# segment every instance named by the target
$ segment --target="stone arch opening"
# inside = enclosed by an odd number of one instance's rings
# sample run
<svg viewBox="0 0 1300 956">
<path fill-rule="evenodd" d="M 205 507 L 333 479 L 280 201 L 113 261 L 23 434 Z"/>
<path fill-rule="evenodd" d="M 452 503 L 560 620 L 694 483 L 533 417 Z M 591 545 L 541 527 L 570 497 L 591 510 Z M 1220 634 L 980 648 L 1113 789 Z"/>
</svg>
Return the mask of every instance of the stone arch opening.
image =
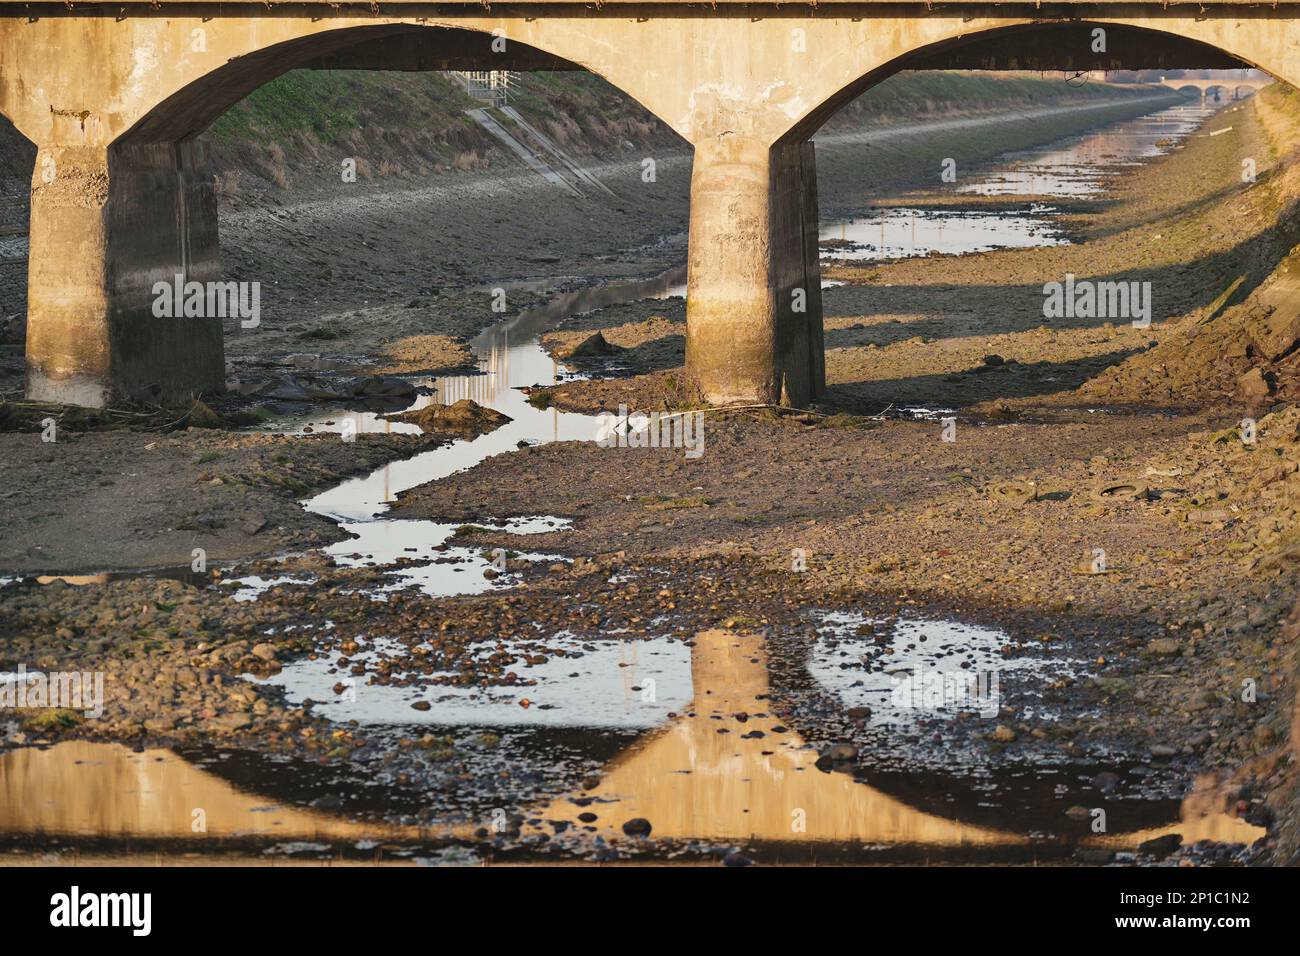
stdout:
<svg viewBox="0 0 1300 956">
<path fill-rule="evenodd" d="M 194 138 L 244 97 L 277 77 L 299 68 L 404 71 L 442 71 L 476 69 L 519 70 L 581 70 L 585 67 L 512 38 L 499 50 L 493 50 L 494 35 L 483 30 L 400 23 L 337 28 L 273 44 L 233 59 L 183 87 L 151 109 L 114 142 L 119 146 L 182 141 Z"/>
<path fill-rule="evenodd" d="M 807 113 L 781 138 L 781 142 L 799 142 L 809 139 L 844 105 L 891 76 L 909 70 L 961 69 L 972 70 L 1030 70 L 1071 74 L 1111 70 L 1261 67 L 1219 47 L 1171 32 L 1106 21 L 1075 21 L 1071 22 L 1030 22 L 994 27 L 924 45 L 885 62 L 850 81 Z M 1093 52 L 1094 30 L 1104 30 L 1105 51 Z"/>
<path fill-rule="evenodd" d="M 852 80 L 805 115 L 772 147 L 773 197 L 808 191 L 807 182 L 815 176 L 810 139 L 842 105 L 898 72 L 917 69 L 1050 70 L 1063 77 L 1086 75 L 1087 71 L 1261 68 L 1237 54 L 1201 41 L 1149 28 L 1102 22 L 1083 22 L 1064 24 L 1020 24 L 998 27 L 927 45 L 900 56 Z M 837 343 L 819 313 L 805 318 L 785 314 L 779 309 L 786 286 L 812 288 L 821 285 L 821 260 L 808 237 L 818 235 L 820 228 L 818 209 L 790 201 L 783 212 L 773 212 L 778 221 L 798 213 L 800 235 L 804 238 L 803 271 L 777 290 L 777 370 L 784 380 L 812 380 L 804 396 L 819 397 L 819 377 L 827 374 L 822 341 L 831 349 Z M 1212 256 L 1214 268 L 1237 268 L 1229 263 L 1234 255 L 1251 263 L 1238 269 L 1244 280 L 1234 287 L 1232 301 L 1240 301 L 1263 282 L 1285 253 L 1270 242 L 1262 241 Z M 1197 84 L 1197 98 L 1216 106 L 1230 105 L 1235 87 L 1231 80 Z M 1149 279 L 1138 270 L 1118 270 L 1113 274 L 1095 278 L 1127 282 Z M 1103 54 L 1090 51 L 1094 30 L 1105 30 L 1106 49 Z M 793 168 L 801 188 L 782 187 L 779 180 Z M 978 300 L 993 309 L 996 303 L 987 296 Z M 795 342 L 795 350 L 783 350 L 783 342 Z M 1164 273 L 1170 277 L 1179 271 L 1171 267 Z M 1131 353 L 1117 354 L 1116 363 Z M 798 245 L 791 231 L 791 246 Z M 1181 316 L 1181 308 L 1168 313 Z"/>
<path fill-rule="evenodd" d="M 61 267 L 68 255 L 44 255 L 45 266 L 34 265 L 29 301 L 36 337 L 28 335 L 28 394 L 34 398 L 95 406 L 118 400 L 168 400 L 225 388 L 225 350 L 222 317 L 159 317 L 154 311 L 159 283 L 230 286 L 222 276 L 217 228 L 217 191 L 201 134 L 227 111 L 257 89 L 294 70 L 414 72 L 493 71 L 589 71 L 583 65 L 521 41 L 501 38 L 484 29 L 409 22 L 336 27 L 285 40 L 227 60 L 159 101 L 93 157 L 84 148 L 47 148 L 60 170 L 106 184 L 101 206 L 88 215 L 94 222 L 77 242 L 76 259 L 101 263 L 92 271 L 108 278 L 80 296 L 69 296 Z M 66 242 L 65 209 L 42 216 L 40 197 L 34 193 L 38 234 L 54 247 Z M 83 336 L 89 318 L 94 334 Z"/>
</svg>

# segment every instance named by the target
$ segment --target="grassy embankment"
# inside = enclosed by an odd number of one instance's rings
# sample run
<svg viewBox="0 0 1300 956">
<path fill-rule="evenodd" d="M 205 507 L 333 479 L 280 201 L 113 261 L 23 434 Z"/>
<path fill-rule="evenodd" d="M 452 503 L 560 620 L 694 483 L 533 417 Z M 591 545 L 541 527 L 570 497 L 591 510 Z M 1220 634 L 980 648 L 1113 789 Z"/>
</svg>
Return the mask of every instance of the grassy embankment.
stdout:
<svg viewBox="0 0 1300 956">
<path fill-rule="evenodd" d="M 357 157 L 360 177 L 418 175 L 514 164 L 464 112 L 480 104 L 470 99 L 457 79 L 448 74 L 297 70 L 264 85 L 221 117 L 206 135 L 227 192 L 270 185 L 282 189 L 349 156 Z M 1134 90 L 1093 84 L 1069 85 L 1061 78 L 1008 74 L 977 74 L 950 72 L 904 73 L 883 82 L 849 104 L 828 123 L 828 131 L 843 131 L 867 124 L 1037 109 L 1057 105 L 1131 99 Z M 525 73 L 511 104 L 561 146 L 579 155 L 613 159 L 624 153 L 685 146 L 675 133 L 636 102 L 597 76 L 573 72 Z"/>
</svg>

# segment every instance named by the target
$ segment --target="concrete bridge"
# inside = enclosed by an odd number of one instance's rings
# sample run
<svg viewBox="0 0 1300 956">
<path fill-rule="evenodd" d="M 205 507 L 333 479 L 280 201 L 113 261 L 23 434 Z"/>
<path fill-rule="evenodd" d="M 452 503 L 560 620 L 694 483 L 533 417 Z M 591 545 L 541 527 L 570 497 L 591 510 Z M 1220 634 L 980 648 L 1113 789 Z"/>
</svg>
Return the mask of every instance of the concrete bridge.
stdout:
<svg viewBox="0 0 1300 956">
<path fill-rule="evenodd" d="M 1081 70 L 1258 68 L 1289 83 L 1300 80 L 1300 6 L 1217 3 L 898 3 L 825 0 L 812 4 L 621 2 L 585 5 L 555 0 L 490 3 L 314 3 L 67 0 L 0 5 L 0 110 L 39 148 L 32 183 L 27 359 L 30 397 L 92 405 L 129 398 L 163 398 L 223 388 L 222 324 L 214 314 L 159 319 L 153 312 L 155 282 L 219 280 L 215 186 L 195 137 L 245 94 L 292 68 L 422 70 L 589 69 L 635 98 L 693 145 L 687 332 L 687 368 L 710 402 L 808 402 L 824 388 L 813 133 L 838 107 L 899 70 L 938 68 Z"/>
<path fill-rule="evenodd" d="M 1200 99 L 1205 99 L 1211 90 L 1220 90 L 1228 94 L 1228 98 L 1234 100 L 1242 98 L 1242 94 L 1251 95 L 1273 82 L 1272 78 L 1223 78 L 1219 79 L 1207 78 L 1176 78 L 1161 77 L 1160 84 L 1178 91 L 1193 89 L 1199 91 Z"/>
</svg>

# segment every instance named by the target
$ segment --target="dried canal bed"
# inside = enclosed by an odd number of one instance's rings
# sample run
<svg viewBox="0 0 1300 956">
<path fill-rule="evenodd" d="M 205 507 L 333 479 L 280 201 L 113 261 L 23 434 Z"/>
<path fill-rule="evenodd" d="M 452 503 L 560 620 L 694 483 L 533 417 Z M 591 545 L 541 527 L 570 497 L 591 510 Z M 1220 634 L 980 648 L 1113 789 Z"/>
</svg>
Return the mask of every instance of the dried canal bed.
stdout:
<svg viewBox="0 0 1300 956">
<path fill-rule="evenodd" d="M 693 858 L 740 852 L 761 860 L 970 860 L 1105 859 L 1176 831 L 1184 839 L 1249 843 L 1260 828 L 1179 802 L 1182 762 L 1117 748 L 1084 750 L 1073 759 L 972 747 L 972 739 L 998 739 L 1002 722 L 1061 709 L 1071 682 L 1091 677 L 1068 642 L 1033 648 L 1004 629 L 943 617 L 892 617 L 881 608 L 801 605 L 793 618 L 739 590 L 724 605 L 745 610 L 723 631 L 699 567 L 631 571 L 602 565 L 538 591 L 521 586 L 519 611 L 494 603 L 491 591 L 535 580 L 553 558 L 531 548 L 504 576 L 489 577 L 484 549 L 453 543 L 459 524 L 392 517 L 387 508 L 399 492 L 452 476 L 526 444 L 596 438 L 593 417 L 533 408 L 516 388 L 550 384 L 566 376 L 538 346 L 536 334 L 566 309 L 508 322 L 473 343 L 485 375 L 437 379 L 416 403 L 472 397 L 513 420 L 481 438 L 451 443 L 318 495 L 306 505 L 358 536 L 305 560 L 285 559 L 283 573 L 237 569 L 240 604 L 299 600 L 313 619 L 260 632 L 278 661 L 251 679 L 254 687 L 282 689 L 286 705 L 323 717 L 302 729 L 334 746 L 305 755 L 293 746 L 183 747 L 179 756 L 78 741 L 0 755 L 7 800 L 0 830 L 15 847 L 65 855 L 144 846 L 164 852 L 464 862 L 502 855 L 561 854 L 608 860 L 625 854 Z M 998 698 L 979 693 L 958 706 L 894 696 L 899 683 L 924 671 L 999 673 Z M 295 430 L 402 430 L 402 424 L 337 409 L 293 424 Z M 466 614 L 477 628 L 458 667 L 443 666 L 449 650 L 425 630 Z M 486 501 L 476 522 L 522 536 L 562 527 L 560 518 L 495 514 Z M 1092 833 L 1089 812 L 1100 805 L 1110 812 L 1106 834 Z M 343 619 L 359 599 L 374 608 L 362 621 Z M 93 808 L 83 796 L 102 788 L 115 796 Z M 206 831 L 192 829 L 194 808 L 206 808 Z M 1144 861 L 1161 856 L 1168 840 L 1145 849 Z"/>
</svg>

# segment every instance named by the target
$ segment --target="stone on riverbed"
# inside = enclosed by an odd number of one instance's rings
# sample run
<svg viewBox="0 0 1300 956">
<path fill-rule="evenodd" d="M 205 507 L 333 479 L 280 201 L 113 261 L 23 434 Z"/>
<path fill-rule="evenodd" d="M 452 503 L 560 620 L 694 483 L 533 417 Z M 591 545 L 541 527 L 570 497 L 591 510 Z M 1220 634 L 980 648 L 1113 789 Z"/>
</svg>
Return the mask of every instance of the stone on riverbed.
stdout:
<svg viewBox="0 0 1300 956">
<path fill-rule="evenodd" d="M 606 340 L 601 332 L 596 332 L 571 349 L 566 350 L 561 354 L 561 358 L 596 358 L 612 356 L 624 351 L 621 347 L 611 344 Z"/>
<path fill-rule="evenodd" d="M 432 404 L 423 408 L 395 415 L 386 416 L 389 420 L 406 422 L 418 425 L 422 431 L 452 434 L 464 438 L 472 438 L 489 432 L 512 420 L 501 412 L 482 406 L 470 399 L 463 399 L 451 405 Z"/>
</svg>

